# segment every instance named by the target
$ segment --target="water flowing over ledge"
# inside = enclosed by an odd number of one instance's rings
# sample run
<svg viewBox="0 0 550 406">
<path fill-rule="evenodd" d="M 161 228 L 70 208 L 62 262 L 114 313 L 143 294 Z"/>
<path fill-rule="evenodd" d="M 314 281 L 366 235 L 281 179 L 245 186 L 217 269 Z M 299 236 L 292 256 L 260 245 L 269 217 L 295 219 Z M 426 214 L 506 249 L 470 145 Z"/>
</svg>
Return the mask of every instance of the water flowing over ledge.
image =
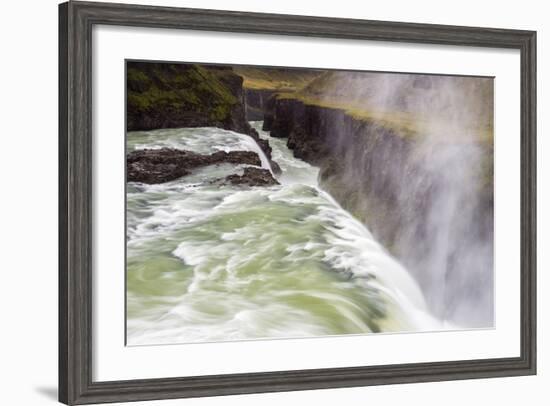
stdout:
<svg viewBox="0 0 550 406">
<path fill-rule="evenodd" d="M 447 327 L 429 315 L 422 292 L 412 277 L 374 238 L 364 225 L 339 206 L 329 194 L 318 187 L 319 169 L 294 157 L 285 140 L 271 138 L 272 156 L 283 171 L 277 177 L 281 185 L 265 187 L 214 185 L 208 181 L 234 173 L 242 173 L 246 165 L 214 165 L 198 169 L 189 175 L 167 183 L 152 185 L 129 183 L 127 193 L 127 336 L 129 345 L 199 342 L 282 337 L 286 338 L 367 333 L 439 330 Z M 201 153 L 242 150 L 257 152 L 262 159 L 262 167 L 269 169 L 269 160 L 253 139 L 246 135 L 217 128 L 185 128 L 128 133 L 128 150 L 169 147 Z M 261 130 L 262 122 L 253 122 L 262 139 L 269 135 Z"/>
</svg>

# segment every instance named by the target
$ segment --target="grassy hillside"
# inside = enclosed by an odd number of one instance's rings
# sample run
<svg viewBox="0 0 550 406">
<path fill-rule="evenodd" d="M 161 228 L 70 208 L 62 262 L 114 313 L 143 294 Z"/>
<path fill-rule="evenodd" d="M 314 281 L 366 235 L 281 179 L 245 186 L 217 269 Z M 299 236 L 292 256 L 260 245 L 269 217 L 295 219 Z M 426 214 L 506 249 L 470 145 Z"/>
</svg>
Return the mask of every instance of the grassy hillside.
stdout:
<svg viewBox="0 0 550 406">
<path fill-rule="evenodd" d="M 292 92 L 301 89 L 321 74 L 323 71 L 308 69 L 282 68 L 245 67 L 239 66 L 233 68 L 235 73 L 243 77 L 244 81 L 243 86 L 247 89 L 264 90 L 283 91 Z"/>
<path fill-rule="evenodd" d="M 444 76 L 386 74 L 362 72 L 347 72 L 329 71 L 318 76 L 303 88 L 294 92 L 281 92 L 276 96 L 280 99 L 297 99 L 308 105 L 313 105 L 343 110 L 348 114 L 359 120 L 374 121 L 381 125 L 396 131 L 400 135 L 413 138 L 433 134 L 442 134 L 441 141 L 450 141 L 454 142 L 469 141 L 492 143 L 493 133 L 493 89 L 492 80 L 488 78 L 471 78 Z"/>
</svg>

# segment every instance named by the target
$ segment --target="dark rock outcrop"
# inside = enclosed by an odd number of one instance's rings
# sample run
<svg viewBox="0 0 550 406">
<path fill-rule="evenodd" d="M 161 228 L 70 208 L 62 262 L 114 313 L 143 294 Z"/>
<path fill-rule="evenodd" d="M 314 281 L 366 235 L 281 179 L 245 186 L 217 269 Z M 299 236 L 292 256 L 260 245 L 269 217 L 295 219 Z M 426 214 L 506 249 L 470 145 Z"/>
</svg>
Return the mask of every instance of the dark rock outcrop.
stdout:
<svg viewBox="0 0 550 406">
<path fill-rule="evenodd" d="M 232 151 L 228 152 L 220 151 L 210 155 L 203 155 L 188 151 L 165 148 L 160 149 L 147 149 L 134 151 L 127 155 L 127 181 L 138 182 L 153 184 L 167 182 L 190 174 L 192 169 L 204 166 L 223 163 L 242 164 L 261 166 L 261 162 L 259 157 L 256 153 L 248 151 Z"/>
<path fill-rule="evenodd" d="M 265 101 L 264 106 L 264 111 L 262 131 L 270 131 L 273 124 L 274 120 L 275 109 L 277 104 L 277 95 L 275 94 Z"/>
<path fill-rule="evenodd" d="M 245 167 L 243 175 L 230 175 L 225 178 L 225 181 L 234 185 L 264 186 L 279 185 L 279 182 L 274 178 L 269 170 L 265 169 L 250 167 Z"/>
<path fill-rule="evenodd" d="M 166 128 L 213 126 L 245 133 L 249 132 L 250 128 L 244 116 L 244 108 L 242 104 L 242 78 L 232 72 L 231 68 L 212 67 L 193 64 L 182 64 L 135 62 L 127 62 L 127 131 L 133 131 Z"/>
<path fill-rule="evenodd" d="M 277 175 L 282 173 L 282 170 L 278 163 L 275 161 L 271 160 L 270 163 L 271 168 L 273 173 Z"/>
</svg>

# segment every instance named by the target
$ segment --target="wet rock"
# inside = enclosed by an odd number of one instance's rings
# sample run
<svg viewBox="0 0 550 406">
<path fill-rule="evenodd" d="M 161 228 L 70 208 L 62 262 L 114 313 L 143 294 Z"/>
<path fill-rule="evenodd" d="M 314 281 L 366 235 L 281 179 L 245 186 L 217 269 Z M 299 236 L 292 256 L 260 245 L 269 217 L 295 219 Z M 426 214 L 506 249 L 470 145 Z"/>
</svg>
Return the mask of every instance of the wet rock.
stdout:
<svg viewBox="0 0 550 406">
<path fill-rule="evenodd" d="M 262 131 L 270 131 L 274 121 L 274 117 L 277 100 L 276 94 L 274 94 L 265 102 L 264 107 L 264 113 Z"/>
<path fill-rule="evenodd" d="M 277 174 L 281 173 L 280 167 L 272 158 L 272 149 L 269 143 L 269 141 L 261 138 L 256 130 L 253 128 L 249 134 L 255 141 L 260 148 L 264 153 L 268 159 L 272 168 L 274 173 Z"/>
<path fill-rule="evenodd" d="M 271 137 L 284 138 L 289 137 L 295 124 L 303 125 L 307 124 L 302 121 L 304 114 L 303 115 L 304 105 L 300 101 L 293 99 L 286 99 L 282 98 L 276 100 L 274 108 L 273 118 L 270 122 L 269 128 Z"/>
<path fill-rule="evenodd" d="M 277 175 L 282 173 L 282 171 L 278 163 L 272 160 L 270 160 L 270 165 L 273 172 L 273 173 Z"/>
<path fill-rule="evenodd" d="M 225 178 L 225 181 L 234 185 L 265 186 L 279 185 L 279 182 L 274 178 L 269 170 L 258 168 L 251 167 L 247 167 L 244 171 L 243 175 L 230 175 Z"/>
<path fill-rule="evenodd" d="M 160 149 L 147 149 L 134 151 L 127 155 L 127 181 L 134 182 L 140 182 L 150 184 L 162 183 L 174 180 L 180 177 L 190 174 L 192 169 L 209 165 L 225 163 L 261 166 L 261 162 L 259 156 L 255 152 L 247 151 L 229 151 L 231 152 L 219 151 L 210 155 L 205 155 L 199 154 L 189 151 L 166 148 Z"/>
</svg>

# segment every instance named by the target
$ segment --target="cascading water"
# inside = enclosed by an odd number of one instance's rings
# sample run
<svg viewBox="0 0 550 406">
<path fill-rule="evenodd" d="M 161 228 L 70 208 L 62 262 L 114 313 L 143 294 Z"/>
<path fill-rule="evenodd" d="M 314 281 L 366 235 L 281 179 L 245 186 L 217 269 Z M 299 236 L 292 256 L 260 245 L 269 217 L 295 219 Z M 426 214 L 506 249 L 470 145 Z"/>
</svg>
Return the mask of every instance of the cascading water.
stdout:
<svg viewBox="0 0 550 406">
<path fill-rule="evenodd" d="M 286 145 L 286 140 L 270 138 L 273 158 L 282 168 L 278 186 L 262 187 L 220 185 L 211 182 L 234 173 L 242 173 L 244 167 L 226 164 L 206 167 L 175 181 L 154 185 L 127 183 L 127 341 L 129 345 L 196 342 L 281 337 L 299 337 L 380 332 L 425 331 L 444 327 L 429 315 L 421 291 L 405 269 L 385 251 L 365 227 L 337 204 L 317 183 L 318 169 L 294 157 Z M 185 128 L 128 133 L 128 149 L 172 147 L 208 154 L 220 150 L 250 150 L 259 153 L 264 168 L 269 168 L 269 161 L 251 137 L 217 128 Z M 261 122 L 254 122 L 254 126 L 264 139 L 269 135 L 261 131 Z"/>
</svg>

